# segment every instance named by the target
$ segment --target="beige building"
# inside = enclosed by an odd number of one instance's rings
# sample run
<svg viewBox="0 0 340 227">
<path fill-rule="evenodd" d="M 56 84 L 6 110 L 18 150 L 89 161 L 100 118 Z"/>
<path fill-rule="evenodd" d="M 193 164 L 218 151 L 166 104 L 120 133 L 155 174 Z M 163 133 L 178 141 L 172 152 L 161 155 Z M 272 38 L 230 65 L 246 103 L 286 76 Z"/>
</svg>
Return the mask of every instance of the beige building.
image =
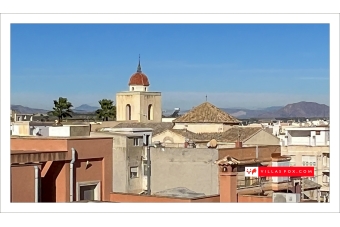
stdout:
<svg viewBox="0 0 340 227">
<path fill-rule="evenodd" d="M 120 92 L 116 94 L 116 105 L 117 121 L 135 121 L 144 123 L 147 122 L 162 122 L 162 107 L 161 92 L 150 92 L 149 89 L 150 84 L 147 76 L 141 71 L 140 61 L 137 68 L 137 72 L 132 75 L 129 82 L 129 91 Z"/>
<path fill-rule="evenodd" d="M 314 166 L 315 170 L 315 176 L 309 179 L 322 185 L 322 188 L 320 189 L 320 193 L 316 192 L 307 196 L 317 199 L 329 201 L 330 165 L 330 154 L 329 143 L 330 127 L 296 127 L 286 128 L 285 135 L 281 142 L 282 144 L 281 151 L 282 155 L 287 155 L 291 156 L 291 166 Z"/>
<path fill-rule="evenodd" d="M 330 174 L 330 153 L 329 146 L 320 146 L 298 145 L 293 145 L 289 146 L 281 146 L 281 155 L 287 155 L 291 157 L 291 162 L 290 160 L 292 166 L 314 166 L 315 170 L 315 176 L 310 178 L 309 179 L 321 185 L 322 185 L 319 195 L 317 191 L 307 195 L 313 199 L 317 199 L 319 197 L 321 201 L 325 200 L 329 202 L 329 196 Z"/>
<path fill-rule="evenodd" d="M 186 142 L 190 141 L 190 140 L 194 142 L 197 148 L 205 148 L 209 145 L 206 144 L 214 139 L 217 143 L 217 148 L 234 148 L 237 141 L 242 142 L 243 146 L 253 146 L 257 145 L 261 146 L 272 145 L 280 145 L 280 141 L 279 139 L 263 129 L 258 127 L 250 128 L 252 127 L 233 127 L 224 132 L 216 133 L 195 133 L 185 129 L 168 129 L 164 131 L 154 135 L 152 139 L 154 141 L 160 141 L 164 146 L 169 147 L 184 147 Z"/>
</svg>

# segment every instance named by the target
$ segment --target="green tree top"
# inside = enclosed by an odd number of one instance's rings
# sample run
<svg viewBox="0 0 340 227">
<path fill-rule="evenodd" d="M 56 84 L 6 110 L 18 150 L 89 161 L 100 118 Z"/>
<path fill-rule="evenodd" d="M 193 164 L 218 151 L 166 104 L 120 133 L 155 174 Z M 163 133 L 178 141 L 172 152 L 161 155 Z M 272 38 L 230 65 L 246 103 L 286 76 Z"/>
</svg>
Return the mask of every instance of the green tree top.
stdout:
<svg viewBox="0 0 340 227">
<path fill-rule="evenodd" d="M 103 121 L 108 121 L 110 117 L 111 118 L 116 118 L 116 107 L 117 106 L 113 105 L 113 101 L 109 99 L 103 99 L 99 101 L 101 108 L 96 111 L 97 116 L 99 119 L 103 119 Z"/>
<path fill-rule="evenodd" d="M 49 112 L 50 115 L 57 116 L 58 118 L 59 123 L 61 122 L 63 118 L 69 117 L 73 117 L 72 116 L 73 111 L 70 109 L 74 106 L 70 103 L 72 102 L 68 102 L 67 98 L 59 97 L 59 99 L 58 100 L 54 100 L 54 105 L 53 110 Z"/>
</svg>

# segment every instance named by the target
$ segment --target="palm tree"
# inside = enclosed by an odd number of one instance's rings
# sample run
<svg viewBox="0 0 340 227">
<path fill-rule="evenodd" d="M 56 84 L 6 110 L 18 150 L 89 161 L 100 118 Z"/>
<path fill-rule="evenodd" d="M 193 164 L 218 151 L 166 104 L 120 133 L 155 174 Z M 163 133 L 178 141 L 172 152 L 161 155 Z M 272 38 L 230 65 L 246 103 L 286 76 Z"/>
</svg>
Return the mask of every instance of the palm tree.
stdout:
<svg viewBox="0 0 340 227">
<path fill-rule="evenodd" d="M 113 101 L 108 99 L 103 99 L 99 101 L 99 103 L 101 107 L 101 109 L 98 109 L 96 112 L 97 116 L 99 119 L 103 119 L 103 121 L 108 121 L 109 118 L 116 118 L 116 107 L 117 106 L 113 105 Z"/>
<path fill-rule="evenodd" d="M 54 100 L 54 105 L 53 110 L 49 112 L 49 115 L 57 116 L 58 117 L 58 121 L 59 123 L 61 122 L 63 118 L 69 117 L 73 117 L 72 116 L 73 111 L 69 108 L 71 108 L 74 106 L 69 102 L 68 102 L 67 98 L 59 97 L 59 99 L 58 100 Z"/>
</svg>

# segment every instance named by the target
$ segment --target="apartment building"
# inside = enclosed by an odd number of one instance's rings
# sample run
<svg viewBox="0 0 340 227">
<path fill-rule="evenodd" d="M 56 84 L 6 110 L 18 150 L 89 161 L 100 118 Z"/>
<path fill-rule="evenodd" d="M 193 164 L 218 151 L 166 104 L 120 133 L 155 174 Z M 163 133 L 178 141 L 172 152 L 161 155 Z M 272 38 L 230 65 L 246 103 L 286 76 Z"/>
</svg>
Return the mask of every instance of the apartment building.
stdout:
<svg viewBox="0 0 340 227">
<path fill-rule="evenodd" d="M 307 196 L 316 199 L 324 200 L 329 201 L 330 167 L 330 160 L 329 137 L 329 127 L 296 127 L 292 128 L 287 128 L 284 139 L 281 142 L 281 155 L 289 155 L 291 158 L 290 164 L 293 166 L 315 166 L 315 176 L 309 179 L 323 186 L 318 193 L 318 190 L 308 194 Z"/>
</svg>

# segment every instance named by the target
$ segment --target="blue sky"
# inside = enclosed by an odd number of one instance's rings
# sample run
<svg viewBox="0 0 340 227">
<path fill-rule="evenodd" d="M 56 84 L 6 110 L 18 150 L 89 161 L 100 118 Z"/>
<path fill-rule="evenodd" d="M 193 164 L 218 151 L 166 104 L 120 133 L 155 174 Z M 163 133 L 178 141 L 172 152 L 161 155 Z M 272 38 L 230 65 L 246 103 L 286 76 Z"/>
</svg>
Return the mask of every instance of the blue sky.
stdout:
<svg viewBox="0 0 340 227">
<path fill-rule="evenodd" d="M 142 70 L 149 78 L 151 91 L 162 91 L 163 109 L 178 107 L 183 109 L 190 108 L 205 101 L 205 95 L 208 95 L 208 101 L 220 107 L 258 108 L 282 105 L 302 101 L 313 101 L 329 105 L 329 25 L 325 24 L 11 24 L 11 104 L 18 104 L 35 108 L 52 109 L 53 100 L 61 96 L 66 97 L 76 106 L 86 104 L 98 106 L 98 100 L 104 98 L 115 99 L 116 92 L 127 90 L 130 76 L 136 71 L 139 53 L 141 57 Z"/>
</svg>

